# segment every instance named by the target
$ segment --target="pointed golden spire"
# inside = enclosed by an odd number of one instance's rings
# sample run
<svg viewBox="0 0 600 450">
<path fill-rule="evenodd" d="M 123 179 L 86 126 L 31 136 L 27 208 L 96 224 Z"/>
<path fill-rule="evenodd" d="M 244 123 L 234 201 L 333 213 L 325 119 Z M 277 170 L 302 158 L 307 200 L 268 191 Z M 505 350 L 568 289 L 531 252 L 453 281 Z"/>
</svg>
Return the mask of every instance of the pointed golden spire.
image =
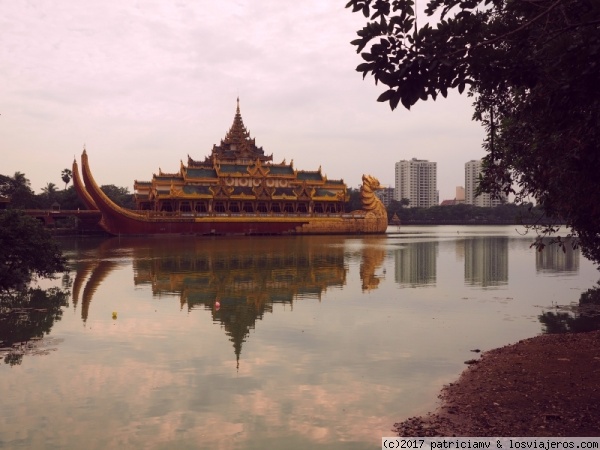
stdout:
<svg viewBox="0 0 600 450">
<path fill-rule="evenodd" d="M 236 100 L 236 111 L 233 122 L 230 128 L 226 133 L 225 137 L 221 140 L 220 144 L 213 146 L 212 154 L 221 160 L 226 160 L 231 162 L 236 161 L 243 161 L 243 163 L 254 157 L 258 157 L 264 160 L 272 160 L 272 157 L 264 157 L 264 149 L 256 147 L 255 139 L 252 138 L 249 131 L 244 124 L 241 114 L 239 94 Z"/>
<path fill-rule="evenodd" d="M 233 143 L 238 144 L 242 144 L 250 139 L 249 133 L 246 128 L 243 122 L 241 115 L 239 101 L 239 96 L 237 100 L 236 114 L 235 114 L 233 123 L 231 127 L 223 140 L 223 143 L 229 144 Z"/>
</svg>

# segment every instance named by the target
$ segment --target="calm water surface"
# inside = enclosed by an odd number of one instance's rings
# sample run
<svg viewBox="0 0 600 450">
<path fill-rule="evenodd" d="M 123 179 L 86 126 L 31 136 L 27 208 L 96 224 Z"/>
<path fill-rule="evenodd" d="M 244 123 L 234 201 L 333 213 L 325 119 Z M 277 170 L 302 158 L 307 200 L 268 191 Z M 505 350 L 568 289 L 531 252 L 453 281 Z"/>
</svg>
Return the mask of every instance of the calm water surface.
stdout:
<svg viewBox="0 0 600 450">
<path fill-rule="evenodd" d="M 457 378 L 468 360 L 479 356 L 472 349 L 487 350 L 542 333 L 546 327 L 539 317 L 557 306 L 577 302 L 581 293 L 595 284 L 599 277 L 596 268 L 575 250 L 537 253 L 529 247 L 531 236 L 522 236 L 512 227 L 405 227 L 380 237 L 313 236 L 305 237 L 144 239 L 140 238 L 64 241 L 71 268 L 70 303 L 43 341 L 44 351 L 24 355 L 20 364 L 11 366 L 0 361 L 0 448 L 91 449 L 122 448 L 168 449 L 172 448 L 249 449 L 283 448 L 380 449 L 382 436 L 390 435 L 393 422 L 436 408 L 439 389 Z"/>
</svg>

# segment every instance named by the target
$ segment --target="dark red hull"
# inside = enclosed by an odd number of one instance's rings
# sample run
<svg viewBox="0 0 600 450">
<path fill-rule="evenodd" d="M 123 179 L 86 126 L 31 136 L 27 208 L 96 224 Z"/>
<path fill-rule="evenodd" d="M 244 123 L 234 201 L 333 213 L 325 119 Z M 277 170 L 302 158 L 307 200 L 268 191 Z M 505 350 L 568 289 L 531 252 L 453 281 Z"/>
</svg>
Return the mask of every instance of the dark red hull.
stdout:
<svg viewBox="0 0 600 450">
<path fill-rule="evenodd" d="M 108 233 L 115 235 L 179 235 L 183 234 L 204 235 L 270 235 L 295 234 L 383 234 L 387 227 L 387 215 L 378 216 L 362 211 L 352 214 L 310 215 L 287 215 L 283 214 L 259 215 L 228 214 L 197 215 L 181 213 L 162 213 L 128 210 L 113 203 L 98 186 L 91 173 L 88 163 L 87 152 L 82 153 L 82 175 L 85 186 L 84 190 L 103 215 L 100 224 Z"/>
</svg>

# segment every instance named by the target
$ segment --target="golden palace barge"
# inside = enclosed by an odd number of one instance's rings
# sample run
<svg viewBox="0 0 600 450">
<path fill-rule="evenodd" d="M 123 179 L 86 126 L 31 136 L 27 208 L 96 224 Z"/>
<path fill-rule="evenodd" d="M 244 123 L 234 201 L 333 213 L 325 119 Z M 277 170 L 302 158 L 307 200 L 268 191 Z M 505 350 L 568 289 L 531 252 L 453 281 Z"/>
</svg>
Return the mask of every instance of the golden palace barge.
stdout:
<svg viewBox="0 0 600 450">
<path fill-rule="evenodd" d="M 73 183 L 80 197 L 89 209 L 98 209 L 102 215 L 100 224 L 108 233 L 116 235 L 192 234 L 204 235 L 307 234 L 379 234 L 385 232 L 388 222 L 385 207 L 375 195 L 375 190 L 382 188 L 377 179 L 368 175 L 363 175 L 360 193 L 363 209 L 344 213 L 344 207 L 349 198 L 347 186 L 342 180 L 330 180 L 320 171 L 306 171 L 294 169 L 293 163 L 273 163 L 273 155 L 265 155 L 262 147 L 258 148 L 243 123 L 238 100 L 237 109 L 232 126 L 218 146 L 214 145 L 211 154 L 202 161 L 196 161 L 189 157 L 186 165 L 181 162 L 179 172 L 154 174 L 150 182 L 134 182 L 136 209 L 126 209 L 112 202 L 95 181 L 91 171 L 86 150 L 81 155 L 81 178 L 76 160 L 73 164 Z"/>
</svg>

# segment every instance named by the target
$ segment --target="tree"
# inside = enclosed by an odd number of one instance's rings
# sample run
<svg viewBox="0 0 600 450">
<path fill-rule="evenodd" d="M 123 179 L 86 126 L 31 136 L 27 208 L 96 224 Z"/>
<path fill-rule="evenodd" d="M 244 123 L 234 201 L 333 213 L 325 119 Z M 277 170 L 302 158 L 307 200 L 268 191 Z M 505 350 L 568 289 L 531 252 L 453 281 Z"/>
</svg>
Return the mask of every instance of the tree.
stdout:
<svg viewBox="0 0 600 450">
<path fill-rule="evenodd" d="M 65 210 L 69 210 L 86 209 L 86 207 L 79 197 L 73 185 L 70 185 L 67 189 L 57 193 L 56 197 L 56 201 L 60 202 L 61 209 Z"/>
<path fill-rule="evenodd" d="M 131 209 L 135 209 L 135 204 L 134 195 L 129 192 L 128 188 L 124 187 L 118 187 L 114 185 L 102 185 L 101 188 L 104 193 L 114 202 L 120 206 Z"/>
<path fill-rule="evenodd" d="M 64 271 L 66 261 L 52 236 L 45 230 L 40 222 L 33 218 L 25 215 L 18 210 L 10 210 L 0 211 L 0 292 L 23 288 L 36 276 L 41 277 L 52 277 L 55 273 Z"/>
<path fill-rule="evenodd" d="M 345 211 L 350 212 L 362 209 L 363 205 L 362 206 L 362 201 L 360 195 L 360 189 L 356 188 L 351 188 L 351 186 L 348 190 L 349 200 L 345 206 Z"/>
<path fill-rule="evenodd" d="M 53 183 L 49 182 L 46 186 L 42 188 L 42 195 L 41 197 L 44 208 L 51 208 L 53 203 L 57 201 L 58 187 Z"/>
<path fill-rule="evenodd" d="M 69 169 L 64 169 L 61 173 L 61 178 L 62 180 L 65 184 L 65 191 L 67 188 L 67 186 L 70 181 L 72 178 L 72 171 Z"/>
<path fill-rule="evenodd" d="M 58 192 L 58 190 L 55 184 L 50 182 L 42 189 L 42 191 L 43 193 L 49 196 L 52 196 Z"/>
<path fill-rule="evenodd" d="M 554 223 L 564 223 L 577 235 L 584 254 L 596 263 L 600 263 L 600 184 L 596 180 L 600 166 L 600 3 L 596 0 L 429 0 L 425 12 L 432 24 L 418 17 L 413 0 L 350 0 L 347 5 L 370 19 L 353 42 L 365 61 L 356 68 L 365 76 L 372 73 L 374 80 L 388 86 L 377 101 L 388 102 L 393 110 L 401 103 L 407 110 L 419 100 L 436 99 L 438 95 L 446 97 L 449 89 L 456 88 L 461 93 L 468 88 L 468 95 L 474 98 L 474 120 L 480 121 L 486 129 L 484 172 L 480 184 L 481 191 L 496 194 L 501 191 L 514 194 L 518 203 L 534 197 L 552 223 L 542 228 L 542 234 L 558 230 Z"/>
<path fill-rule="evenodd" d="M 10 202 L 9 204 L 11 208 L 33 208 L 37 207 L 37 200 L 30 186 L 30 182 L 22 172 L 16 172 L 13 176 L 0 175 L 0 195 L 9 198 Z"/>
</svg>

